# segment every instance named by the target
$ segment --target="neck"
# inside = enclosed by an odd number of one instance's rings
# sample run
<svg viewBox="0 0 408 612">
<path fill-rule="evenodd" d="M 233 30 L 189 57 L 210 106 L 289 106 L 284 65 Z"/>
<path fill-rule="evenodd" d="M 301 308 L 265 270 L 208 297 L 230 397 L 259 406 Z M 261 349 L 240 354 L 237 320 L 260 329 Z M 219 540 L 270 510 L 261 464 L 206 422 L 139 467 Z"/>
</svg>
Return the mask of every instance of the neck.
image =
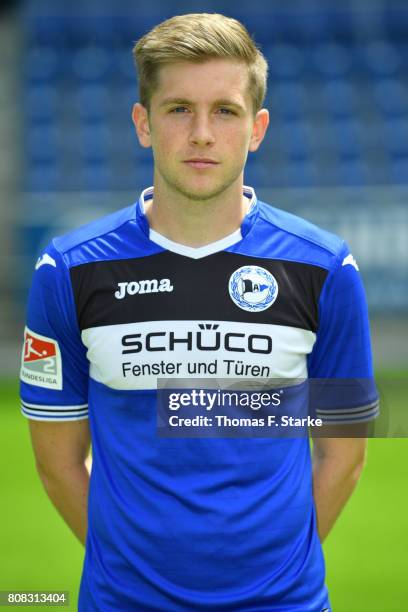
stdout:
<svg viewBox="0 0 408 612">
<path fill-rule="evenodd" d="M 163 235 L 173 241 L 194 248 L 204 246 L 221 239 L 239 229 L 249 207 L 249 199 L 243 195 L 242 174 L 239 182 L 235 183 L 218 195 L 206 200 L 192 200 L 165 184 L 161 178 L 155 174 L 153 200 L 145 204 L 145 210 L 150 228 Z"/>
</svg>

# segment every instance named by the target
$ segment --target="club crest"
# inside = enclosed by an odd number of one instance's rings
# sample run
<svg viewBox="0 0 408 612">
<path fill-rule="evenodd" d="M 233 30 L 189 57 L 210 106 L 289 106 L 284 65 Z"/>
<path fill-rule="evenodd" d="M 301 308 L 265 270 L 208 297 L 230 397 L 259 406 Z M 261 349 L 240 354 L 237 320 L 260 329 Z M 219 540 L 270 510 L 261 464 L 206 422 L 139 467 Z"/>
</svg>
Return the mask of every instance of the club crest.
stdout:
<svg viewBox="0 0 408 612">
<path fill-rule="evenodd" d="M 271 306 L 277 298 L 278 294 L 278 285 L 276 280 L 272 274 L 267 270 L 261 267 L 255 266 L 243 266 L 234 272 L 231 276 L 229 282 L 229 293 L 234 303 L 242 309 L 251 312 L 257 312 L 265 310 Z"/>
</svg>

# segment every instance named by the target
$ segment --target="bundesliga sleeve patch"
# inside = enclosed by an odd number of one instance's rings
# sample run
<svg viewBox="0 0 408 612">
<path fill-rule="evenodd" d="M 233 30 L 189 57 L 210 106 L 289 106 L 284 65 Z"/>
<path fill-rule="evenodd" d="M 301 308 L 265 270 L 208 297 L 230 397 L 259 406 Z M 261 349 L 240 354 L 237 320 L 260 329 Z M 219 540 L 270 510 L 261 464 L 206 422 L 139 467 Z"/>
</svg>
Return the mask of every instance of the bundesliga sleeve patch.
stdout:
<svg viewBox="0 0 408 612">
<path fill-rule="evenodd" d="M 23 382 L 40 387 L 57 390 L 62 390 L 62 370 L 61 355 L 58 343 L 56 340 L 34 333 L 26 327 L 25 330 L 20 377 Z"/>
</svg>

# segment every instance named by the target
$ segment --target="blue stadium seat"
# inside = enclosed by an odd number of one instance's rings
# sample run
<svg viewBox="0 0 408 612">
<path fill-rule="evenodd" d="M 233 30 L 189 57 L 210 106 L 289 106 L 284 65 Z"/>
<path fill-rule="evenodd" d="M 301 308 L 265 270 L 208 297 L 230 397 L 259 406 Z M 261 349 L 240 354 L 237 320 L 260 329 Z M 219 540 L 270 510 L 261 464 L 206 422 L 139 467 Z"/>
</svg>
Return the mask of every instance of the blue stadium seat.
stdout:
<svg viewBox="0 0 408 612">
<path fill-rule="evenodd" d="M 265 49 L 265 50 L 269 63 L 269 68 L 273 84 L 273 78 L 288 79 L 295 79 L 299 77 L 304 67 L 304 60 L 301 49 L 294 45 L 284 44 L 277 44 Z"/>
<path fill-rule="evenodd" d="M 376 103 L 382 112 L 387 116 L 400 116 L 408 113 L 408 91 L 406 86 L 404 87 L 402 80 L 391 78 L 389 79 L 381 79 L 374 83 L 374 95 Z"/>
<path fill-rule="evenodd" d="M 83 127 L 81 131 L 81 152 L 83 159 L 86 163 L 108 164 L 110 140 L 110 131 L 108 126 L 104 124 L 98 124 L 94 125 L 90 124 Z"/>
<path fill-rule="evenodd" d="M 56 89 L 47 83 L 43 84 L 37 84 L 27 87 L 24 99 L 24 106 L 26 115 L 30 122 L 34 123 L 38 122 L 42 123 L 49 122 L 54 122 L 58 111 L 58 94 Z"/>
<path fill-rule="evenodd" d="M 316 162 L 317 182 L 317 186 L 322 187 L 331 187 L 339 185 L 340 181 L 338 164 L 337 160 L 330 155 L 324 155 L 324 153 L 317 157 Z"/>
<path fill-rule="evenodd" d="M 326 40 L 331 27 L 333 20 L 331 19 L 329 14 L 322 11 L 311 11 L 305 10 L 302 14 L 298 28 L 298 33 L 296 40 L 301 42 L 304 45 L 314 45 L 319 44 Z"/>
<path fill-rule="evenodd" d="M 401 157 L 398 159 L 394 159 L 391 166 L 392 182 L 396 184 L 401 184 L 408 185 L 408 153 L 405 157 Z"/>
<path fill-rule="evenodd" d="M 382 39 L 370 42 L 366 45 L 363 52 L 366 69 L 375 77 L 391 76 L 396 74 L 399 70 L 401 66 L 401 59 L 395 46 Z"/>
<path fill-rule="evenodd" d="M 390 40 L 406 40 L 408 28 L 408 11 L 405 3 L 387 3 L 384 7 L 382 14 L 383 27 L 385 32 Z"/>
<path fill-rule="evenodd" d="M 306 106 L 306 94 L 304 86 L 299 83 L 291 81 L 283 81 L 271 86 L 270 99 L 270 105 L 280 114 L 284 121 L 291 120 L 296 120 L 302 118 L 304 114 Z"/>
<path fill-rule="evenodd" d="M 129 125 L 131 124 L 131 115 L 133 104 L 138 101 L 139 95 L 135 83 L 129 84 L 123 84 L 111 88 L 110 95 L 111 120 L 116 124 Z"/>
<path fill-rule="evenodd" d="M 259 189 L 266 187 L 281 186 L 286 186 L 286 182 L 282 185 L 283 178 L 280 173 L 279 178 L 277 175 L 277 168 L 267 163 L 261 164 L 257 161 L 257 154 L 253 155 L 249 155 L 247 164 L 244 173 L 244 183 Z"/>
<path fill-rule="evenodd" d="M 79 116 L 85 123 L 102 122 L 109 121 L 112 110 L 111 105 L 111 96 L 106 83 L 92 84 L 87 83 L 78 88 L 75 96 L 76 106 Z"/>
<path fill-rule="evenodd" d="M 361 156 L 363 151 L 362 150 L 361 141 L 359 135 L 359 123 L 354 118 L 350 119 L 349 118 L 338 120 L 332 123 L 332 127 L 335 137 L 335 144 L 339 157 L 343 160 L 353 160 Z"/>
<path fill-rule="evenodd" d="M 385 122 L 385 146 L 391 156 L 395 158 L 403 158 L 408 156 L 408 113 L 406 117 L 391 119 Z"/>
<path fill-rule="evenodd" d="M 116 126 L 112 129 L 112 136 L 109 143 L 109 152 L 111 159 L 114 163 L 118 162 L 122 163 L 127 159 L 134 161 L 138 161 L 144 158 L 147 154 L 151 155 L 151 151 L 148 151 L 140 146 L 133 126 L 129 118 L 126 118 L 129 120 L 125 121 L 117 122 Z"/>
<path fill-rule="evenodd" d="M 339 165 L 339 183 L 348 186 L 362 186 L 369 183 L 369 173 L 368 168 L 364 160 L 358 159 L 345 159 Z"/>
<path fill-rule="evenodd" d="M 310 133 L 307 124 L 303 121 L 298 121 L 286 122 L 282 124 L 281 139 L 279 144 L 290 160 L 297 161 L 304 161 L 311 155 L 311 148 Z"/>
<path fill-rule="evenodd" d="M 321 6 L 316 11 L 323 10 L 328 16 L 328 20 L 326 34 L 326 40 L 337 44 L 349 46 L 355 40 L 355 17 L 352 11 L 347 7 L 343 7 L 339 4 L 336 3 L 327 10 L 327 2 L 322 2 Z"/>
<path fill-rule="evenodd" d="M 59 138 L 57 127 L 53 124 L 37 124 L 28 129 L 27 136 L 27 153 L 31 162 L 35 164 L 44 162 L 48 163 L 57 162 L 59 151 L 58 142 Z"/>
<path fill-rule="evenodd" d="M 55 161 L 48 163 L 42 163 L 30 164 L 25 178 L 26 188 L 27 191 L 43 192 L 58 190 L 61 186 L 60 181 L 60 175 L 58 167 Z"/>
<path fill-rule="evenodd" d="M 25 65 L 25 74 L 28 82 L 35 83 L 43 83 L 48 84 L 53 83 L 59 74 L 59 58 L 56 49 L 50 45 L 36 45 L 28 50 Z"/>
<path fill-rule="evenodd" d="M 135 185 L 139 186 L 139 188 L 144 188 L 153 184 L 153 162 L 151 158 L 147 156 L 143 157 L 145 158 L 140 158 L 132 167 L 132 179 Z"/>
<path fill-rule="evenodd" d="M 86 189 L 83 176 L 84 168 L 83 164 L 79 163 L 80 160 L 74 160 L 71 159 L 67 160 L 60 160 L 59 168 L 60 176 L 59 189 L 62 191 L 66 190 L 71 191 L 80 191 Z"/>
<path fill-rule="evenodd" d="M 315 47 L 313 54 L 313 62 L 316 69 L 321 75 L 324 78 L 333 78 L 337 79 L 341 77 L 345 77 L 350 71 L 352 67 L 352 57 L 349 50 L 346 46 L 338 44 L 328 43 Z"/>
<path fill-rule="evenodd" d="M 133 44 L 130 43 L 129 45 L 119 50 L 116 56 L 115 68 L 124 78 L 126 80 L 130 82 L 131 86 L 136 87 L 137 77 L 135 65 L 133 60 L 132 51 Z"/>
<path fill-rule="evenodd" d="M 95 162 L 85 164 L 83 171 L 83 182 L 82 189 L 92 191 L 108 191 L 112 189 L 113 183 L 113 179 L 111 170 L 108 164 L 104 161 L 100 161 L 95 160 Z"/>
<path fill-rule="evenodd" d="M 351 116 L 355 110 L 355 99 L 352 85 L 349 81 L 342 79 L 334 79 L 323 82 L 323 88 L 324 96 L 328 111 L 334 118 L 346 118 Z"/>
<path fill-rule="evenodd" d="M 298 160 L 288 164 L 288 170 L 290 185 L 296 187 L 314 187 L 319 184 L 317 168 L 311 160 Z"/>
<path fill-rule="evenodd" d="M 112 69 L 112 54 L 106 49 L 101 46 L 91 45 L 80 48 L 76 51 L 72 60 L 72 67 L 74 75 L 80 83 L 99 83 L 108 77 L 109 73 Z"/>
</svg>

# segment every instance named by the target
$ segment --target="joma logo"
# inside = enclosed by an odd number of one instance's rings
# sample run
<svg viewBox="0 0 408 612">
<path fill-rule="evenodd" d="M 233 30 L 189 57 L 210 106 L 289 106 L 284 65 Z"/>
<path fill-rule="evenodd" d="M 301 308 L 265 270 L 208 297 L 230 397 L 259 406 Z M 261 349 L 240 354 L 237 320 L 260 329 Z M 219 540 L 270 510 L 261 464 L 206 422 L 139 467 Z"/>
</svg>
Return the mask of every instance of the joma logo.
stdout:
<svg viewBox="0 0 408 612">
<path fill-rule="evenodd" d="M 174 288 L 169 279 L 163 279 L 159 280 L 155 279 L 145 280 L 126 282 L 118 282 L 118 289 L 114 294 L 116 299 L 122 299 L 127 295 L 154 293 L 163 292 L 172 292 Z"/>
</svg>

